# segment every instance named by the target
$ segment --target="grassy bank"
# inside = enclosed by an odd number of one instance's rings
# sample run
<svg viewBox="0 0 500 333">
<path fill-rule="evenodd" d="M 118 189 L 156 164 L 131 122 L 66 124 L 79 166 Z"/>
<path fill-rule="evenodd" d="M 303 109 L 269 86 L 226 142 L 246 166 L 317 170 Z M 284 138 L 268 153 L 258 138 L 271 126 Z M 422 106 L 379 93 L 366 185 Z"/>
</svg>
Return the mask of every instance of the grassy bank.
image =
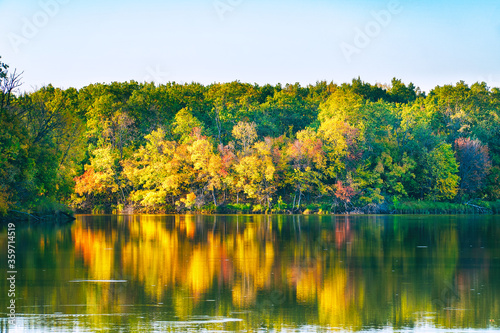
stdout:
<svg viewBox="0 0 500 333">
<path fill-rule="evenodd" d="M 461 203 L 438 202 L 426 201 L 411 201 L 400 203 L 394 206 L 392 213 L 401 214 L 498 214 L 500 210 L 500 201 L 492 202 L 487 202 Z"/>
<path fill-rule="evenodd" d="M 500 214 L 500 200 L 493 202 L 479 202 L 478 204 L 483 206 L 490 210 L 494 214 Z"/>
<path fill-rule="evenodd" d="M 301 205 L 300 209 L 293 209 L 285 203 L 275 204 L 269 207 L 257 204 L 244 203 L 220 205 L 216 206 L 212 204 L 205 205 L 188 211 L 184 210 L 179 211 L 170 206 L 166 207 L 149 208 L 126 206 L 119 206 L 106 209 L 100 206 L 94 207 L 91 213 L 95 214 L 110 213 L 116 214 L 117 213 L 124 214 L 134 213 L 139 214 L 143 213 L 152 214 L 181 214 L 185 213 L 206 214 L 496 214 L 500 213 L 500 201 L 491 202 L 477 201 L 465 203 L 434 202 L 432 201 L 407 201 L 389 204 L 385 203 L 380 205 L 371 204 L 364 207 L 348 207 L 347 211 L 342 207 L 337 206 L 333 207 L 327 203 L 312 203 L 305 205 Z"/>
<path fill-rule="evenodd" d="M 258 213 L 285 214 L 297 213 L 300 214 L 360 214 L 496 214 L 500 213 L 500 201 L 490 202 L 477 201 L 466 203 L 432 202 L 434 201 L 408 201 L 395 204 L 369 205 L 365 207 L 352 207 L 345 211 L 336 207 L 331 211 L 331 205 L 323 203 L 319 204 L 311 204 L 305 205 L 298 209 L 292 211 L 286 204 L 282 204 L 279 208 L 277 204 L 269 210 L 260 205 L 240 204 L 230 204 L 225 206 L 213 207 L 210 209 L 201 209 L 200 212 L 207 213 L 213 213 L 260 214 Z"/>
<path fill-rule="evenodd" d="M 0 215 L 0 222 L 52 222 L 50 221 L 60 222 L 72 219 L 74 213 L 69 207 L 63 204 L 44 197 L 40 197 L 35 204 L 29 207 L 15 207 L 3 215 Z"/>
</svg>

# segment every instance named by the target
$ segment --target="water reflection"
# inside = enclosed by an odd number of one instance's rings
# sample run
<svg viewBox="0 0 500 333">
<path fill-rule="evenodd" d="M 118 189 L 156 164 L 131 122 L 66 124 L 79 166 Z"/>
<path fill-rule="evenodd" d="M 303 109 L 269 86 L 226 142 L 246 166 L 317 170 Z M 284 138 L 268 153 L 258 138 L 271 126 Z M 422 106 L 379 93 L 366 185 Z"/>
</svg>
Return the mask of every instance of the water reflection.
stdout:
<svg viewBox="0 0 500 333">
<path fill-rule="evenodd" d="M 58 227 L 18 227 L 17 284 L 18 324 L 29 330 L 53 329 L 63 331 L 79 330 L 176 331 L 302 330 L 309 331 L 336 329 L 355 331 L 384 328 L 417 330 L 470 328 L 477 329 L 499 328 L 500 319 L 500 221 L 499 217 L 339 216 L 152 216 L 79 216 L 75 224 Z M 7 305 L 7 283 L 0 282 L 0 300 Z M 6 250 L 7 236 L 5 228 L 0 235 L 0 247 Z"/>
</svg>

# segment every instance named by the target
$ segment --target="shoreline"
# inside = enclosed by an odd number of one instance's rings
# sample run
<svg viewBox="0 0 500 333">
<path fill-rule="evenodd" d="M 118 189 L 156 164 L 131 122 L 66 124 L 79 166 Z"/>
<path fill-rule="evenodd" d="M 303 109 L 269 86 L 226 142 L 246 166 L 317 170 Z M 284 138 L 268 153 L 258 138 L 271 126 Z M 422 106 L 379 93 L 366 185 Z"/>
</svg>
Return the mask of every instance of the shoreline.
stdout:
<svg viewBox="0 0 500 333">
<path fill-rule="evenodd" d="M 123 214 L 127 215 L 136 214 L 161 215 L 169 214 L 219 215 L 241 215 L 239 214 L 252 215 L 495 215 L 500 213 L 500 201 L 490 202 L 480 202 L 476 204 L 467 202 L 463 204 L 442 202 L 414 201 L 407 201 L 409 202 L 398 203 L 397 206 L 385 204 L 377 205 L 370 205 L 363 207 L 353 207 L 347 210 L 339 209 L 325 209 L 326 204 L 309 204 L 300 209 L 291 209 L 274 207 L 270 209 L 262 209 L 261 205 L 241 204 L 237 205 L 231 204 L 216 206 L 203 206 L 197 209 L 186 211 L 187 210 L 178 211 L 161 209 L 160 207 L 154 208 L 135 207 L 127 206 L 123 210 L 115 209 L 94 209 L 86 211 L 75 211 L 75 214 Z"/>
<path fill-rule="evenodd" d="M 69 223 L 75 220 L 75 215 L 321 215 L 325 216 L 330 215 L 360 216 L 365 215 L 497 215 L 500 211 L 500 201 L 490 202 L 480 202 L 480 204 L 467 203 L 463 204 L 441 202 L 409 201 L 400 203 L 396 207 L 386 204 L 363 207 L 353 207 L 349 210 L 331 210 L 321 209 L 326 205 L 316 204 L 310 204 L 301 209 L 290 210 L 274 208 L 270 210 L 254 210 L 254 206 L 260 208 L 260 204 L 253 206 L 249 204 L 241 205 L 222 205 L 215 207 L 201 207 L 195 210 L 187 211 L 169 211 L 158 208 L 153 210 L 139 207 L 126 206 L 122 209 L 95 209 L 87 211 L 71 210 L 69 206 L 67 212 L 60 211 L 37 213 L 31 213 L 19 211 L 10 211 L 6 216 L 0 216 L 0 223 L 18 222 L 37 223 L 55 223 L 60 224 Z M 235 206 L 241 208 L 235 210 Z"/>
</svg>

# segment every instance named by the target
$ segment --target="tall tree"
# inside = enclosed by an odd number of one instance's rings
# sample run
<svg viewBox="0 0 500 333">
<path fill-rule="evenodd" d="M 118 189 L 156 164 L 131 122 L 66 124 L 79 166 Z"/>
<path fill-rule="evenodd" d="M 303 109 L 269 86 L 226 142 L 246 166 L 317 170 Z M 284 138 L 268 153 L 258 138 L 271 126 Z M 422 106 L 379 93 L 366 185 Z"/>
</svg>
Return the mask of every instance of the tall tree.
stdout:
<svg viewBox="0 0 500 333">
<path fill-rule="evenodd" d="M 182 108 L 176 115 L 173 124 L 173 132 L 176 137 L 180 142 L 184 142 L 190 140 L 194 128 L 202 129 L 203 127 L 202 123 L 194 116 L 189 108 Z"/>
<path fill-rule="evenodd" d="M 460 138 L 455 140 L 455 150 L 457 153 L 457 160 L 459 164 L 459 168 L 460 184 L 459 189 L 464 195 L 473 196 L 483 187 L 486 177 L 491 166 L 491 160 L 490 162 L 488 147 L 484 145 L 478 140 L 472 140 L 469 138 Z"/>
<path fill-rule="evenodd" d="M 323 143 L 316 133 L 310 129 L 306 129 L 297 133 L 297 139 L 288 146 L 287 155 L 290 157 L 291 169 L 287 177 L 295 189 L 295 193 L 293 203 L 293 207 L 295 210 L 295 203 L 300 208 L 301 199 L 305 192 L 309 192 L 313 191 L 313 186 L 319 192 L 322 187 L 322 181 L 325 176 L 323 172 L 326 166 L 325 153 L 323 149 Z"/>
<path fill-rule="evenodd" d="M 256 125 L 254 122 L 251 123 L 239 121 L 238 124 L 233 127 L 232 134 L 239 144 L 241 146 L 243 154 L 246 154 L 249 150 L 251 146 L 257 138 Z"/>
<path fill-rule="evenodd" d="M 265 204 L 269 210 L 272 199 L 272 197 L 276 190 L 274 182 L 275 167 L 273 163 L 271 151 L 272 146 L 270 140 L 258 142 L 252 147 L 250 154 L 239 159 L 238 163 L 234 166 L 238 176 L 237 186 L 243 188 L 245 193 L 249 198 L 258 200 L 261 204 Z"/>
<path fill-rule="evenodd" d="M 456 160 L 454 152 L 450 144 L 441 143 L 426 156 L 426 163 L 424 167 L 426 174 L 425 184 L 422 184 L 427 191 L 427 198 L 434 200 L 452 199 L 457 195 L 460 178 L 458 175 L 458 164 Z"/>
<path fill-rule="evenodd" d="M 147 143 L 140 148 L 132 157 L 123 162 L 125 176 L 132 188 L 129 199 L 134 202 L 150 211 L 156 208 L 164 209 L 169 202 L 174 205 L 178 197 L 182 194 L 183 188 L 187 181 L 187 176 L 183 169 L 183 162 L 178 153 L 178 145 L 174 142 L 165 140 L 166 133 L 160 128 L 146 136 Z"/>
</svg>

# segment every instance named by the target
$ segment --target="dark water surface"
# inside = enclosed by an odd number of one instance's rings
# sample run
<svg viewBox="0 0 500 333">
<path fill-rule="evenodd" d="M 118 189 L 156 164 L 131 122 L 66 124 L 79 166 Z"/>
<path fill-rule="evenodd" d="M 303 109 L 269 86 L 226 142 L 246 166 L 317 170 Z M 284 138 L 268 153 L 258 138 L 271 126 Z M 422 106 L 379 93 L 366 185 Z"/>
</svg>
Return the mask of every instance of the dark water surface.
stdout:
<svg viewBox="0 0 500 333">
<path fill-rule="evenodd" d="M 325 332 L 329 331 L 440 332 L 479 332 L 500 330 L 500 216 L 280 216 L 245 215 L 217 216 L 110 216 L 79 216 L 73 224 L 58 226 L 16 224 L 16 326 L 8 325 L 9 283 L 4 277 L 0 283 L 1 331 L 56 332 L 235 332 Z M 0 260 L 3 276 L 7 276 L 7 226 L 0 228 Z"/>
</svg>

